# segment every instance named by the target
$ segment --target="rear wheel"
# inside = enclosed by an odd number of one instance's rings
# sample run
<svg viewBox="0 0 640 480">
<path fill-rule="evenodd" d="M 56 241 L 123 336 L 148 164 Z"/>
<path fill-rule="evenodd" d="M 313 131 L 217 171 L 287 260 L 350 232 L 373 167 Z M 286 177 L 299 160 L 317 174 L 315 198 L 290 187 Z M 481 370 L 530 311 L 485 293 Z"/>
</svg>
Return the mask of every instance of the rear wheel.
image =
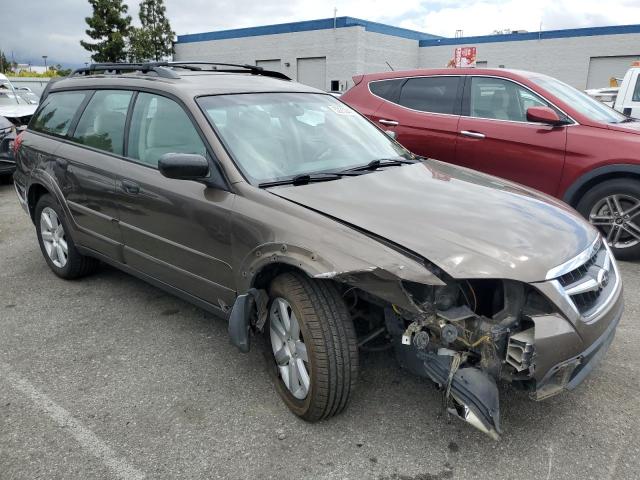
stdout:
<svg viewBox="0 0 640 480">
<path fill-rule="evenodd" d="M 580 200 L 577 206 L 577 210 L 602 232 L 616 257 L 620 259 L 634 259 L 640 257 L 640 182 L 628 179 L 615 179 L 600 183 L 589 190 Z"/>
<path fill-rule="evenodd" d="M 96 259 L 81 255 L 77 250 L 70 236 L 68 227 L 60 206 L 50 194 L 44 194 L 38 201 L 35 211 L 35 220 L 38 239 L 42 253 L 49 266 L 54 273 L 62 278 L 69 279 L 79 278 L 92 272 L 96 269 L 99 263 Z"/>
<path fill-rule="evenodd" d="M 356 337 L 352 321 L 343 300 L 335 286 L 329 282 L 310 279 L 301 274 L 287 273 L 279 276 L 271 282 L 267 335 L 267 342 L 272 353 L 269 361 L 274 369 L 276 388 L 280 396 L 291 411 L 305 420 L 313 422 L 338 414 L 346 407 L 357 379 L 358 357 Z"/>
</svg>

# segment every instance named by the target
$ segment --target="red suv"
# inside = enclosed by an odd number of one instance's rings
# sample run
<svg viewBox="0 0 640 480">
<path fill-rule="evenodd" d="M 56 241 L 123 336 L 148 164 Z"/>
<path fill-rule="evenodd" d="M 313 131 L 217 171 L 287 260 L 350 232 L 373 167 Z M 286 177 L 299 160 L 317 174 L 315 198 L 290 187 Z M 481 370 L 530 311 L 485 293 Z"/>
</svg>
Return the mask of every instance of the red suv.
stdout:
<svg viewBox="0 0 640 480">
<path fill-rule="evenodd" d="M 521 183 L 562 199 L 574 207 L 600 229 L 619 258 L 640 257 L 640 123 L 619 113 L 559 80 L 537 73 L 499 69 L 441 69 L 378 73 L 354 77 L 355 86 L 340 98 L 355 108 L 383 129 L 394 132 L 398 141 L 417 154 L 468 167 Z"/>
</svg>

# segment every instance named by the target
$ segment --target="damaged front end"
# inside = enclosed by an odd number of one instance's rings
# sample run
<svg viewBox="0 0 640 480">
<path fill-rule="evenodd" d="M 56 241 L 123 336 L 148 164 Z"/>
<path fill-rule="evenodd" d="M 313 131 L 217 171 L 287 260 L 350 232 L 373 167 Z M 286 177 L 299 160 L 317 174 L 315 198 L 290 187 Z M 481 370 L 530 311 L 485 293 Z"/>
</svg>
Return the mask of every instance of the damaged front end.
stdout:
<svg viewBox="0 0 640 480">
<path fill-rule="evenodd" d="M 588 268 L 609 268 L 611 283 L 600 287 L 594 313 L 575 311 L 573 317 L 561 283 L 566 280 L 566 292 L 574 292 L 576 284 L 592 285 L 585 265 L 540 282 L 529 283 L 504 279 L 455 279 L 436 266 L 424 260 L 425 274 L 422 278 L 402 267 L 386 268 L 377 267 L 341 272 L 330 271 L 310 272 L 317 280 L 336 282 L 350 311 L 359 340 L 358 347 L 363 351 L 393 349 L 401 366 L 436 383 L 442 391 L 442 406 L 447 413 L 468 423 L 497 440 L 501 436 L 498 382 L 505 381 L 527 392 L 533 400 L 541 400 L 577 386 L 601 359 L 611 342 L 622 311 L 621 285 L 616 267 L 606 247 L 599 247 L 587 263 Z M 242 351 L 248 351 L 250 332 L 261 330 L 266 318 L 268 299 L 264 290 L 254 288 L 239 297 L 232 311 L 229 327 L 232 340 Z"/>
<path fill-rule="evenodd" d="M 551 309 L 535 291 L 526 289 L 524 284 L 512 281 L 457 281 L 450 278 L 445 286 L 436 287 L 403 283 L 407 293 L 419 307 L 419 312 L 406 311 L 394 304 L 383 308 L 384 322 L 400 365 L 418 375 L 429 378 L 439 386 L 443 393 L 443 408 L 450 414 L 467 422 L 497 440 L 501 434 L 498 383 L 501 378 L 525 382 L 533 380 L 535 350 L 533 340 L 534 325 L 531 315 Z"/>
</svg>

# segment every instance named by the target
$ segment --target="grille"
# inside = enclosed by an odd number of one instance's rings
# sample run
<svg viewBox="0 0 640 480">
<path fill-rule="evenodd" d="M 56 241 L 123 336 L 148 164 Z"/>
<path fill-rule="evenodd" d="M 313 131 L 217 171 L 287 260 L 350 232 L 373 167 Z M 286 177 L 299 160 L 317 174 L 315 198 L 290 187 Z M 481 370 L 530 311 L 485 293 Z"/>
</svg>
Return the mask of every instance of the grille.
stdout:
<svg viewBox="0 0 640 480">
<path fill-rule="evenodd" d="M 594 249 L 594 253 L 584 263 L 573 270 L 564 274 L 556 279 L 579 313 L 584 317 L 588 317 L 608 295 L 615 283 L 615 270 L 612 266 L 611 259 L 604 243 L 600 242 Z"/>
</svg>

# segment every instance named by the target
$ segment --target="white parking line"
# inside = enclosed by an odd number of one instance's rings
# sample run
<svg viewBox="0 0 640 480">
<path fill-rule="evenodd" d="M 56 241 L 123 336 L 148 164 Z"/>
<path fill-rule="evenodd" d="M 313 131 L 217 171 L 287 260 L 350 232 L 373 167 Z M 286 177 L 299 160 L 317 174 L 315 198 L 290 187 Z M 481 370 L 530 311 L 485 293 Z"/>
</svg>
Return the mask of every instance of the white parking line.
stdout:
<svg viewBox="0 0 640 480">
<path fill-rule="evenodd" d="M 15 373 L 9 365 L 0 361 L 0 377 L 6 380 L 11 387 L 27 396 L 36 407 L 41 410 L 56 423 L 70 433 L 83 448 L 96 457 L 119 478 L 125 480 L 136 480 L 145 478 L 144 474 L 139 471 L 117 456 L 114 451 L 90 430 L 79 422 L 66 410 L 54 402 L 46 395 L 38 391 L 32 384 Z"/>
</svg>

